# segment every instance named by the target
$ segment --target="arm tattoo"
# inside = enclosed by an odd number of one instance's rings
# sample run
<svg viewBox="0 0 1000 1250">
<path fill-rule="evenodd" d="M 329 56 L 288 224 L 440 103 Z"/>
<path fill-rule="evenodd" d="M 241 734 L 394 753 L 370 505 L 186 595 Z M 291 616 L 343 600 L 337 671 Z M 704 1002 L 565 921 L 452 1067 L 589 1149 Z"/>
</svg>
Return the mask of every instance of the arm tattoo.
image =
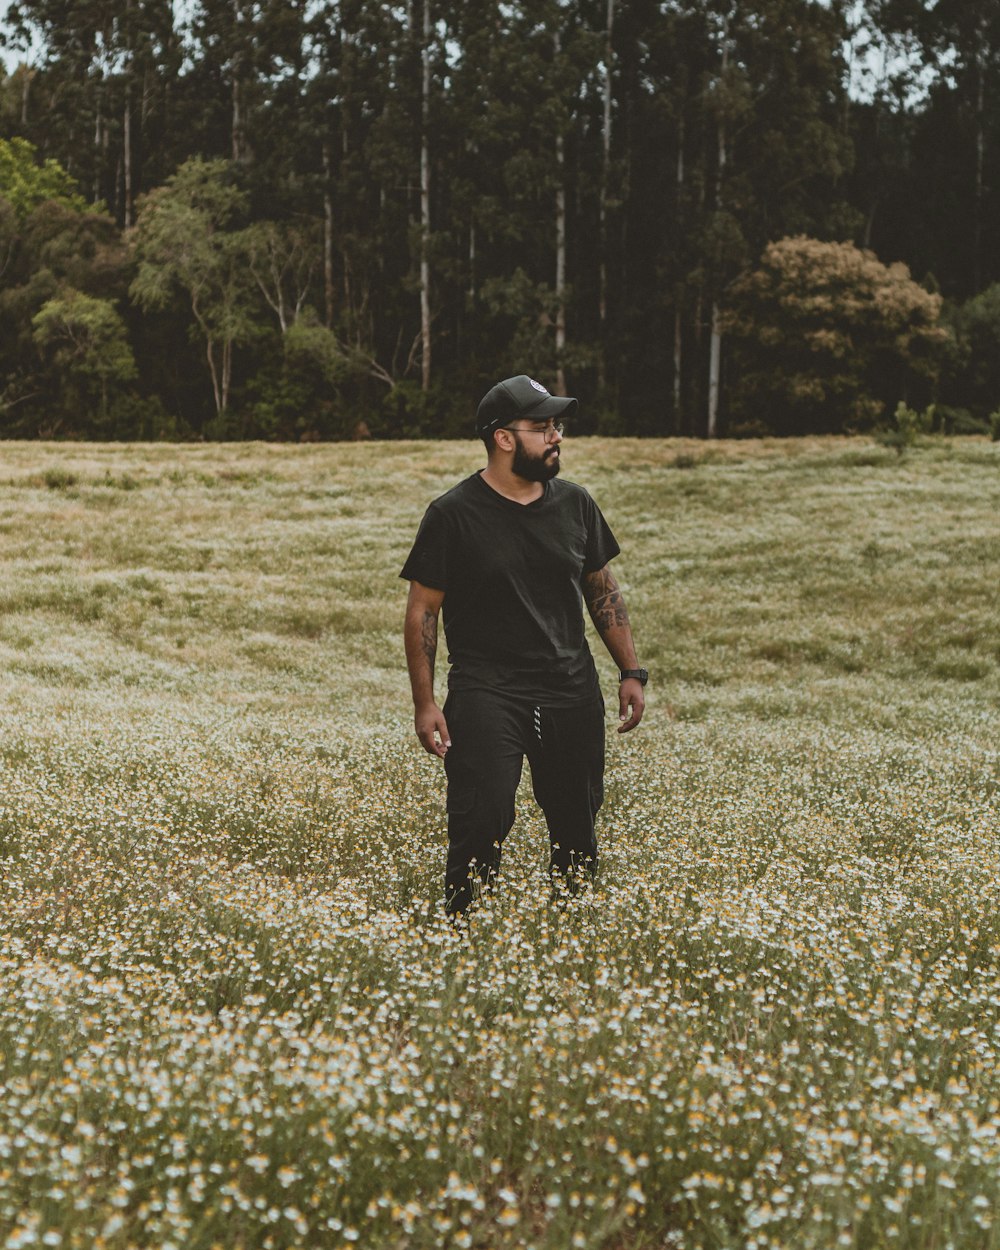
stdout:
<svg viewBox="0 0 1000 1250">
<path fill-rule="evenodd" d="M 437 615 L 429 611 L 424 611 L 421 623 L 421 644 L 424 656 L 427 660 L 431 674 L 434 670 L 437 646 Z"/>
<path fill-rule="evenodd" d="M 603 635 L 613 627 L 627 626 L 629 622 L 628 612 L 618 584 L 612 573 L 606 567 L 584 576 L 584 595 L 588 610 L 598 631 Z"/>
</svg>

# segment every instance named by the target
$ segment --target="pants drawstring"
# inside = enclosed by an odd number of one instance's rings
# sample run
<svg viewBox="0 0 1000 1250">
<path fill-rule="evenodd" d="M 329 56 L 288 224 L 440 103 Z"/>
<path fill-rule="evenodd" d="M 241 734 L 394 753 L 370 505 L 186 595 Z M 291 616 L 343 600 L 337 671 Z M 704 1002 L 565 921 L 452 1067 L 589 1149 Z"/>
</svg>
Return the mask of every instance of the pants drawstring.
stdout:
<svg viewBox="0 0 1000 1250">
<path fill-rule="evenodd" d="M 540 745 L 543 744 L 541 724 L 541 708 L 536 706 L 533 710 L 533 719 L 535 734 Z"/>
</svg>

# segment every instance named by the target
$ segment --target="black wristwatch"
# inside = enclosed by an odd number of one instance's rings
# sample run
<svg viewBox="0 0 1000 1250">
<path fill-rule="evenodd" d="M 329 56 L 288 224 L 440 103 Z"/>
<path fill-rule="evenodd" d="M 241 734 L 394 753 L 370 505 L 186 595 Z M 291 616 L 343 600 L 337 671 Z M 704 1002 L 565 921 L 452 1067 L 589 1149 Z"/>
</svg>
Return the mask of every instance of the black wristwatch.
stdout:
<svg viewBox="0 0 1000 1250">
<path fill-rule="evenodd" d="M 620 670 L 619 678 L 621 682 L 627 679 L 637 679 L 644 688 L 648 680 L 648 671 L 642 667 L 636 669 Z"/>
</svg>

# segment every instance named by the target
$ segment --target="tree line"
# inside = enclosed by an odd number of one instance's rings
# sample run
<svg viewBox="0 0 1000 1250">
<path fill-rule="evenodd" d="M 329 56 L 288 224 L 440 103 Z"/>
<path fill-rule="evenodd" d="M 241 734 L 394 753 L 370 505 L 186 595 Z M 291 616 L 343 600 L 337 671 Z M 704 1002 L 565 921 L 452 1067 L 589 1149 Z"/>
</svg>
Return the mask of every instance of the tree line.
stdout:
<svg viewBox="0 0 1000 1250">
<path fill-rule="evenodd" d="M 170 0 L 17 0 L 2 31 L 9 68 L 0 71 L 0 436 L 279 438 L 468 435 L 475 399 L 498 377 L 525 371 L 580 399 L 583 432 L 710 435 L 866 429 L 887 422 L 901 401 L 947 429 L 985 429 L 1000 405 L 1000 144 L 1000 8 L 994 0 L 829 0 L 463 0 L 193 0 L 180 17 Z"/>
</svg>

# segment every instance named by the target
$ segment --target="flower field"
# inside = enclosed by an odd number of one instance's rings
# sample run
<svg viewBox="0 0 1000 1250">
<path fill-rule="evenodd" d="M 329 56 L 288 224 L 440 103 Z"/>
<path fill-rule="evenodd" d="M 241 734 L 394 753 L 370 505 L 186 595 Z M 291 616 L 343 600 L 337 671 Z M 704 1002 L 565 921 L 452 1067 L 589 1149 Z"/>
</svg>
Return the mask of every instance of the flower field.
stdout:
<svg viewBox="0 0 1000 1250">
<path fill-rule="evenodd" d="M 0 1246 L 119 1250 L 340 1250 L 835 1250 L 988 1250 L 1000 1241 L 1000 443 L 930 440 L 903 455 L 856 439 L 705 444 L 567 439 L 564 473 L 592 489 L 624 547 L 616 566 L 651 682 L 645 723 L 625 739 L 611 734 L 599 885 L 577 898 L 549 899 L 543 825 L 525 786 L 498 893 L 483 903 L 463 937 L 442 916 L 444 775 L 413 737 L 401 640 L 403 560 L 426 502 L 481 462 L 473 443 L 291 446 L 0 445 Z M 598 657 L 607 697 L 615 690 L 610 659 Z"/>
</svg>

